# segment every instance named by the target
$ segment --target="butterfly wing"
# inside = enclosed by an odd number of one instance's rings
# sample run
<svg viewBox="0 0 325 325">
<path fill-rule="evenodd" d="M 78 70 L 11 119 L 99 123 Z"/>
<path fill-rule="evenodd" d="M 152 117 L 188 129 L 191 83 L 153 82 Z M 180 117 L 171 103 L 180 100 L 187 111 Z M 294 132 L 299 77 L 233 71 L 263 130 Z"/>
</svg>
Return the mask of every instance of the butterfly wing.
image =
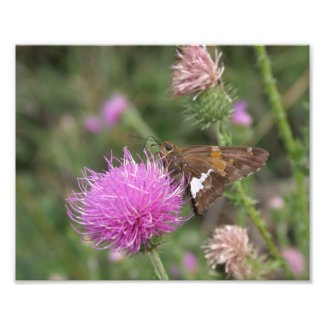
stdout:
<svg viewBox="0 0 325 325">
<path fill-rule="evenodd" d="M 202 214 L 216 199 L 222 195 L 225 185 L 233 182 L 249 175 L 254 172 L 259 170 L 265 163 L 269 155 L 267 151 L 263 149 L 251 147 L 237 146 L 222 147 L 214 146 L 188 146 L 181 149 L 183 160 L 183 170 L 186 177 L 189 182 L 189 193 L 193 201 L 194 207 L 198 214 Z"/>
<path fill-rule="evenodd" d="M 220 147 L 222 155 L 221 159 L 225 161 L 226 165 L 224 170 L 227 183 L 231 183 L 238 180 L 242 178 L 250 175 L 255 172 L 260 170 L 264 166 L 269 154 L 267 150 L 253 147 L 233 146 L 227 147 Z"/>
<path fill-rule="evenodd" d="M 191 198 L 194 210 L 198 214 L 202 214 L 217 198 L 221 196 L 224 191 L 224 187 L 226 183 L 224 178 L 214 171 L 207 162 L 199 158 L 193 158 L 190 163 L 185 165 L 183 171 L 186 178 L 189 184 L 187 188 L 188 193 Z"/>
</svg>

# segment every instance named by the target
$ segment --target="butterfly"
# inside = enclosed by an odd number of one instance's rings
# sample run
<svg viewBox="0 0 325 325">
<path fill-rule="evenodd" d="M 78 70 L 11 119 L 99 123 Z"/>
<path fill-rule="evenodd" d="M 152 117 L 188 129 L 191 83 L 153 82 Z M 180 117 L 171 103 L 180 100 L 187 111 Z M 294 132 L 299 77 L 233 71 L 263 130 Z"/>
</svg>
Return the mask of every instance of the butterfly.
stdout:
<svg viewBox="0 0 325 325">
<path fill-rule="evenodd" d="M 176 181 L 180 181 L 184 175 L 186 183 L 186 191 L 189 195 L 191 199 L 195 213 L 201 215 L 207 208 L 213 204 L 215 200 L 223 194 L 226 185 L 234 182 L 255 172 L 260 170 L 265 163 L 269 155 L 268 151 L 264 149 L 254 147 L 238 146 L 222 146 L 194 145 L 179 147 L 168 141 L 166 141 L 160 144 L 160 150 L 159 154 L 165 167 L 171 175 Z"/>
</svg>

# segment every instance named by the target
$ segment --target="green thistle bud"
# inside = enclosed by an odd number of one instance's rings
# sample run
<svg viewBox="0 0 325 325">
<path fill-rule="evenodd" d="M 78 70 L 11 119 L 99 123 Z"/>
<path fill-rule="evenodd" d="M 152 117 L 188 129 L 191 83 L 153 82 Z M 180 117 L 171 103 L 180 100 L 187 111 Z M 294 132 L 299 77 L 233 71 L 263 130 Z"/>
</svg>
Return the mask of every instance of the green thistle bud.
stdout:
<svg viewBox="0 0 325 325">
<path fill-rule="evenodd" d="M 235 99 L 235 93 L 234 89 L 228 86 L 224 90 L 224 87 L 220 86 L 216 86 L 216 87 L 208 89 L 199 94 L 196 99 L 191 101 L 186 108 L 185 113 L 187 119 L 191 121 L 195 125 L 199 125 L 201 129 L 205 129 L 209 127 L 213 124 L 217 122 L 222 122 L 227 121 L 230 117 L 232 113 L 233 107 L 233 103 Z"/>
</svg>

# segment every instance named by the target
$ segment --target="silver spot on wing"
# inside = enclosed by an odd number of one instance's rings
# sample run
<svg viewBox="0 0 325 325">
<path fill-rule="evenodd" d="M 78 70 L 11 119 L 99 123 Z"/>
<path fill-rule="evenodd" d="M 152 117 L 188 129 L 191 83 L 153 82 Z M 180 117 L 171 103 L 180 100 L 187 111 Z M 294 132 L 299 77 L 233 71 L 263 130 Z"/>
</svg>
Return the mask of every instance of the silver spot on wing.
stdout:
<svg viewBox="0 0 325 325">
<path fill-rule="evenodd" d="M 190 187 L 191 193 L 193 198 L 195 198 L 199 191 L 203 189 L 204 188 L 203 184 L 204 182 L 212 171 L 214 170 L 210 169 L 209 169 L 207 173 L 201 173 L 201 177 L 199 178 L 193 177 L 190 183 Z"/>
</svg>

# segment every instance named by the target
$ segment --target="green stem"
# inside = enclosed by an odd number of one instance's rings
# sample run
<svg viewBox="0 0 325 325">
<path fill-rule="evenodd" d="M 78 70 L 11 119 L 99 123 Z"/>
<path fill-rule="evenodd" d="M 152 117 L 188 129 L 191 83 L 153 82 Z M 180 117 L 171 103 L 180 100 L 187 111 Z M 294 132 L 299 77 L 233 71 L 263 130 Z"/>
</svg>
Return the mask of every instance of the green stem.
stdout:
<svg viewBox="0 0 325 325">
<path fill-rule="evenodd" d="M 260 66 L 261 74 L 265 86 L 265 90 L 271 104 L 272 110 L 278 125 L 280 134 L 289 157 L 292 168 L 297 190 L 296 197 L 296 212 L 294 216 L 295 220 L 295 238 L 297 243 L 307 256 L 309 255 L 309 218 L 308 205 L 303 172 L 301 171 L 300 162 L 298 158 L 299 143 L 295 141 L 289 124 L 287 118 L 286 113 L 282 104 L 280 95 L 277 89 L 275 80 L 273 76 L 270 61 L 267 54 L 265 46 L 256 46 L 255 48 L 258 62 Z"/>
<path fill-rule="evenodd" d="M 265 46 L 256 46 L 255 48 L 256 50 L 257 60 L 260 66 L 262 76 L 265 87 L 265 91 L 270 101 L 272 108 L 274 114 L 277 120 L 279 128 L 280 134 L 283 139 L 284 144 L 288 153 L 291 156 L 295 155 L 296 149 L 296 145 L 292 135 L 291 129 L 288 123 L 286 113 L 284 109 L 282 104 L 280 95 L 277 89 L 275 84 L 275 80 L 273 76 L 270 61 L 266 52 Z"/>
<path fill-rule="evenodd" d="M 276 247 L 272 240 L 272 237 L 269 231 L 267 230 L 265 222 L 262 220 L 259 213 L 255 208 L 250 198 L 246 195 L 240 182 L 236 182 L 235 181 L 234 186 L 243 205 L 262 236 L 265 241 L 265 243 L 271 255 L 275 258 L 279 258 L 280 256 Z"/>
<path fill-rule="evenodd" d="M 161 261 L 159 253 L 157 248 L 152 248 L 151 250 L 147 252 L 147 253 L 154 268 L 156 276 L 157 276 L 159 280 L 169 280 L 168 276 Z"/>
<path fill-rule="evenodd" d="M 237 181 L 234 185 L 237 195 L 240 201 L 245 208 L 248 214 L 260 233 L 265 242 L 265 244 L 272 257 L 279 261 L 285 270 L 288 278 L 292 278 L 292 274 L 289 268 L 287 263 L 284 259 L 280 254 L 277 248 L 272 239 L 271 233 L 268 230 L 265 223 L 260 216 L 259 212 L 255 208 L 254 201 L 250 197 L 246 195 L 241 183 Z M 220 145 L 232 145 L 231 140 L 224 129 L 222 123 L 218 122 L 216 126 L 216 131 Z"/>
<path fill-rule="evenodd" d="M 290 156 L 294 156 L 296 152 L 296 145 L 292 133 L 291 129 L 287 121 L 286 114 L 282 104 L 280 95 L 276 87 L 275 80 L 272 73 L 271 65 L 266 52 L 265 46 L 256 46 L 257 59 L 260 66 L 262 78 L 265 85 L 265 90 L 269 99 L 275 116 L 277 120 L 281 136 L 283 139 L 286 149 Z"/>
<path fill-rule="evenodd" d="M 234 186 L 243 205 L 247 211 L 251 219 L 257 228 L 264 240 L 267 248 L 271 255 L 276 259 L 280 261 L 282 265 L 285 269 L 288 275 L 291 275 L 291 272 L 286 262 L 280 254 L 277 248 L 272 239 L 272 235 L 268 230 L 264 220 L 260 217 L 260 213 L 255 209 L 254 203 L 252 203 L 252 199 L 247 196 L 244 191 L 241 183 L 235 181 Z"/>
<path fill-rule="evenodd" d="M 147 138 L 149 136 L 154 136 L 157 140 L 158 138 L 152 130 L 148 125 L 143 119 L 138 110 L 134 107 L 130 107 L 129 109 L 125 111 L 122 117 L 122 123 L 132 128 L 140 134 L 143 138 Z"/>
<path fill-rule="evenodd" d="M 46 243 L 50 247 L 53 252 L 56 252 L 61 260 L 66 266 L 73 277 L 77 279 L 85 279 L 89 278 L 89 274 L 86 272 L 85 263 L 75 254 L 73 254 L 71 250 L 65 248 L 67 243 L 62 242 L 63 238 L 59 236 L 59 231 L 55 229 L 51 222 L 48 222 L 40 205 L 36 200 L 34 195 L 25 187 L 20 175 L 16 180 L 16 189 L 17 199 L 22 203 L 27 215 L 30 219 L 32 224 L 36 226 L 40 233 L 44 234 L 47 240 Z M 18 222 L 19 225 L 19 219 Z"/>
</svg>

